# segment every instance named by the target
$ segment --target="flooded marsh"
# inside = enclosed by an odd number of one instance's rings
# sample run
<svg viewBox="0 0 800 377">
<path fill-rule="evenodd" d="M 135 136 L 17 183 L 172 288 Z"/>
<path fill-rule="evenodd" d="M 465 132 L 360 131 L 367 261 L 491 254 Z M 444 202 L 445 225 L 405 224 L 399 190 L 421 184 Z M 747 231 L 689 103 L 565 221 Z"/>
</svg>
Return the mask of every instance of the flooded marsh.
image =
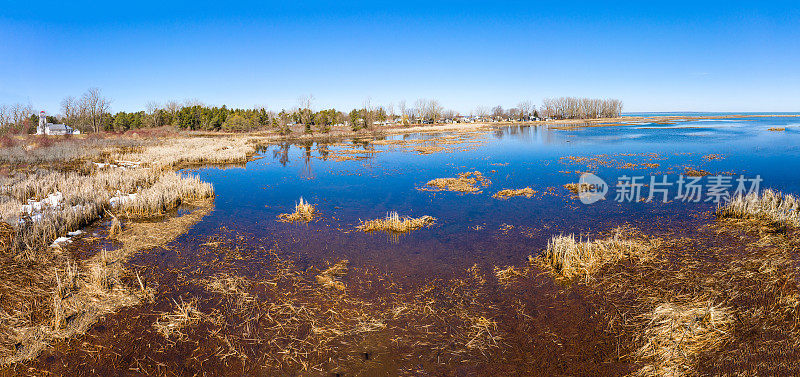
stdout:
<svg viewBox="0 0 800 377">
<path fill-rule="evenodd" d="M 80 229 L 47 258 L 20 258 L 9 250 L 19 245 L 14 226 L 0 223 L 0 245 L 5 268 L 1 294 L 27 288 L 30 299 L 14 298 L 0 306 L 2 375 L 62 374 L 371 376 L 376 375 L 596 375 L 797 374 L 800 351 L 800 236 L 796 195 L 800 194 L 800 121 L 795 117 L 710 118 L 631 121 L 591 127 L 506 126 L 437 133 L 410 133 L 354 140 L 253 143 L 233 140 L 216 158 L 207 153 L 226 141 L 202 141 L 197 157 L 188 142 L 162 143 L 188 152 L 185 160 L 157 148 L 120 151 L 115 161 L 153 161 L 123 180 L 100 168 L 89 178 L 49 172 L 47 188 L 18 181 L 5 190 L 4 208 L 44 199 L 57 190 L 72 204 L 65 184 L 87 178 L 102 198 L 81 226 L 60 226 L 42 244 Z M 608 189 L 602 199 L 587 203 L 584 194 L 603 185 L 586 185 L 586 172 L 604 181 Z M 704 185 L 699 200 L 693 200 L 688 182 Z M 761 189 L 749 193 L 756 176 Z M 206 166 L 227 161 L 238 166 Z M 745 196 L 732 195 L 742 184 Z M 41 286 L 23 284 L 30 280 L 43 282 Z M 10 271 L 29 271 L 16 277 Z"/>
</svg>

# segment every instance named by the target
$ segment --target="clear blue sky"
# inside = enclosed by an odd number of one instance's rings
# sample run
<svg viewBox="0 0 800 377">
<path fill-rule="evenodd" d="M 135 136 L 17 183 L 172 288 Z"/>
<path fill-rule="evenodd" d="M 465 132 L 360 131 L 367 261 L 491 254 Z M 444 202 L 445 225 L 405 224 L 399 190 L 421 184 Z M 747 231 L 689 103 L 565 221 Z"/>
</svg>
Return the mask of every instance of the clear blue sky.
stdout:
<svg viewBox="0 0 800 377">
<path fill-rule="evenodd" d="M 475 2 L 467 1 L 315 2 L 167 2 L 37 2 L 1 0 L 0 15 L 0 103 L 28 102 L 51 113 L 58 111 L 59 101 L 67 95 L 78 96 L 89 87 L 98 87 L 112 100 L 113 111 L 141 110 L 147 101 L 195 98 L 207 103 L 243 107 L 264 105 L 271 109 L 296 106 L 298 97 L 313 93 L 315 108 L 332 107 L 347 109 L 362 105 L 368 97 L 373 104 L 396 103 L 405 98 L 410 105 L 417 98 L 436 98 L 446 107 L 467 113 L 479 105 L 510 107 L 527 98 L 538 104 L 544 97 L 565 95 L 621 98 L 627 111 L 800 111 L 800 3 L 755 1 L 575 2 L 555 1 Z"/>
</svg>

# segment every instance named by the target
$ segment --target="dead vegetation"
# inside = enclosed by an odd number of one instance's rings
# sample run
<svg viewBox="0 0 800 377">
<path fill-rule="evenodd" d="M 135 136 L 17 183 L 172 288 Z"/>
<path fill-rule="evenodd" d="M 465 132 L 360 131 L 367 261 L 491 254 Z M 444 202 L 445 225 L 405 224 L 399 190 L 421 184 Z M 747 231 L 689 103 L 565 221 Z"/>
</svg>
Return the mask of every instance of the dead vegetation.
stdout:
<svg viewBox="0 0 800 377">
<path fill-rule="evenodd" d="M 695 373 L 691 366 L 696 365 L 701 354 L 718 351 L 725 341 L 730 340 L 734 317 L 729 309 L 714 305 L 710 302 L 700 302 L 689 305 L 661 304 L 643 317 L 648 322 L 641 336 L 642 345 L 635 355 L 646 364 L 634 374 L 641 376 L 678 376 L 691 375 Z"/>
<path fill-rule="evenodd" d="M 764 221 L 780 228 L 789 226 L 800 227 L 800 201 L 795 196 L 781 193 L 767 188 L 760 193 L 751 193 L 747 195 L 734 197 L 728 202 L 719 206 L 716 211 L 716 215 L 720 218 L 754 219 Z"/>
<path fill-rule="evenodd" d="M 701 169 L 699 169 L 692 167 L 688 166 L 684 167 L 684 173 L 686 176 L 693 177 L 701 177 L 710 175 L 713 174 L 709 172 Z"/>
<path fill-rule="evenodd" d="M 3 302 L 0 306 L 0 365 L 22 361 L 35 357 L 43 349 L 55 341 L 72 337 L 85 332 L 102 317 L 123 307 L 135 305 L 153 298 L 154 290 L 145 283 L 138 274 L 133 273 L 124 267 L 124 262 L 135 252 L 171 242 L 208 213 L 208 209 L 200 208 L 188 214 L 161 222 L 129 223 L 116 237 L 124 246 L 116 250 L 102 250 L 92 257 L 83 261 L 72 261 L 66 253 L 41 254 L 32 261 L 23 261 L 8 255 L 3 255 L 1 274 Z"/>
<path fill-rule="evenodd" d="M 659 244 L 658 240 L 624 239 L 620 231 L 616 231 L 614 236 L 605 239 L 587 240 L 576 239 L 575 235 L 560 235 L 551 238 L 542 257 L 543 262 L 553 270 L 558 276 L 569 279 L 583 277 L 587 278 L 600 267 L 604 264 L 624 259 L 637 258 L 641 259 L 646 258 Z"/>
<path fill-rule="evenodd" d="M 583 192 L 586 192 L 591 191 L 592 186 L 590 184 L 582 183 L 569 183 L 562 186 L 572 193 L 577 195 Z"/>
<path fill-rule="evenodd" d="M 499 199 L 506 199 L 511 197 L 524 196 L 528 198 L 532 197 L 537 193 L 532 188 L 528 187 L 521 189 L 504 189 L 494 194 L 493 197 Z"/>
<path fill-rule="evenodd" d="M 419 229 L 434 224 L 436 219 L 430 216 L 422 216 L 417 218 L 413 218 L 408 216 L 402 217 L 396 212 L 390 212 L 385 218 L 363 221 L 356 228 L 362 231 L 367 232 L 381 231 L 389 233 L 404 233 Z"/>
<path fill-rule="evenodd" d="M 197 308 L 196 300 L 191 300 L 186 302 L 181 299 L 180 303 L 174 300 L 175 310 L 171 312 L 162 313 L 153 325 L 157 332 L 168 339 L 175 337 L 179 340 L 184 340 L 188 336 L 182 331 L 186 328 L 197 323 L 202 319 L 203 315 Z"/>
<path fill-rule="evenodd" d="M 314 206 L 307 202 L 301 197 L 298 202 L 295 206 L 295 210 L 293 213 L 279 214 L 279 221 L 290 222 L 303 222 L 307 223 L 313 220 L 316 215 L 318 214 Z"/>
<path fill-rule="evenodd" d="M 4 198 L 2 202 L 2 219 L 14 228 L 14 250 L 27 260 L 33 258 L 57 238 L 65 236 L 99 219 L 104 213 L 109 212 L 128 218 L 144 218 L 162 215 L 182 204 L 208 200 L 215 195 L 210 184 L 203 182 L 196 177 L 150 169 L 138 168 L 127 170 L 114 169 L 92 170 L 90 174 L 55 172 L 39 172 L 12 181 L 0 187 L 0 197 Z"/>
<path fill-rule="evenodd" d="M 342 291 L 345 289 L 345 285 L 340 279 L 347 274 L 349 261 L 343 260 L 326 269 L 316 276 L 316 281 L 325 288 L 331 288 Z"/>
<path fill-rule="evenodd" d="M 421 190 L 438 191 L 450 191 L 470 193 L 480 193 L 481 191 L 477 185 L 479 184 L 484 187 L 489 185 L 490 181 L 483 176 L 479 171 L 460 173 L 457 178 L 438 178 L 431 180 L 426 183 L 426 187 Z"/>
</svg>

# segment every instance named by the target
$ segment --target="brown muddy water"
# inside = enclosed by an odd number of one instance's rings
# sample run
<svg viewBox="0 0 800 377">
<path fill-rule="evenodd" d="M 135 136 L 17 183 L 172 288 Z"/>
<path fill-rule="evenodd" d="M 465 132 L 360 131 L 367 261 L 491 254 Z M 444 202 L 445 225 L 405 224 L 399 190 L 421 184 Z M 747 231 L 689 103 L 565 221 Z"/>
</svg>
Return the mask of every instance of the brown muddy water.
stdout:
<svg viewBox="0 0 800 377">
<path fill-rule="evenodd" d="M 744 224 L 719 224 L 714 215 L 715 203 L 616 202 L 613 187 L 605 200 L 585 205 L 562 185 L 577 182 L 581 172 L 592 172 L 612 185 L 623 176 L 668 177 L 674 182 L 688 167 L 716 174 L 762 176 L 762 186 L 799 194 L 800 140 L 792 117 L 686 122 L 685 127 L 642 125 L 552 131 L 544 127 L 510 127 L 488 133 L 402 136 L 375 143 L 272 145 L 246 167 L 197 169 L 193 171 L 216 188 L 215 208 L 175 241 L 137 253 L 126 262 L 154 292 L 151 300 L 106 316 L 84 335 L 54 343 L 35 359 L 4 368 L 2 375 L 220 375 L 359 376 L 428 375 L 458 376 L 539 375 L 607 375 L 648 374 L 643 368 L 656 362 L 638 354 L 649 311 L 663 303 L 707 301 L 727 305 L 738 321 L 729 340 L 688 359 L 687 374 L 742 373 L 792 374 L 798 353 L 796 312 L 774 304 L 797 294 L 797 232 L 776 235 Z M 626 260 L 606 266 L 589 278 L 569 283 L 555 278 L 548 267 L 534 261 L 554 235 L 569 234 L 601 239 L 620 226 L 663 242 L 657 257 L 642 261 Z M 355 228 L 362 221 L 384 217 L 391 210 L 408 217 L 435 216 L 435 224 L 405 234 L 365 233 Z M 66 248 L 80 260 L 124 245 L 106 236 L 106 224 L 98 223 Z M 427 181 L 478 171 L 487 180 L 473 192 L 425 191 Z M 320 215 L 309 223 L 278 222 L 278 215 L 292 211 L 300 196 L 315 206 Z M 493 198 L 499 190 L 529 187 L 536 192 L 530 197 Z M 774 126 L 788 127 L 784 134 L 766 132 Z M 500 272 L 513 265 L 516 271 L 507 278 Z M 195 210 L 187 206 L 173 216 Z"/>
</svg>

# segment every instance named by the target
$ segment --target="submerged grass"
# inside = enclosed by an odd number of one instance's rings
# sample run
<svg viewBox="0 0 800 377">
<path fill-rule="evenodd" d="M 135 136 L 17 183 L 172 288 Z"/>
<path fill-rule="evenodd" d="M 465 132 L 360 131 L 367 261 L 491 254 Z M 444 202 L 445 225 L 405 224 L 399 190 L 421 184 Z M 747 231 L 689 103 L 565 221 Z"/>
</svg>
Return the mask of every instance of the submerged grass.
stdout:
<svg viewBox="0 0 800 377">
<path fill-rule="evenodd" d="M 419 229 L 434 224 L 436 219 L 430 216 L 424 216 L 417 218 L 407 217 L 402 217 L 396 212 L 390 212 L 385 218 L 365 221 L 358 225 L 357 229 L 367 232 L 380 231 L 392 233 L 403 233 Z"/>
<path fill-rule="evenodd" d="M 182 330 L 197 323 L 202 319 L 203 315 L 197 308 L 197 304 L 196 300 L 191 300 L 186 302 L 181 299 L 180 303 L 174 300 L 175 310 L 171 312 L 166 312 L 161 314 L 153 325 L 157 332 L 168 339 L 175 337 L 179 340 L 183 340 L 188 337 Z"/>
<path fill-rule="evenodd" d="M 658 306 L 644 316 L 648 324 L 641 335 L 643 344 L 635 355 L 647 364 L 637 371 L 634 375 L 643 376 L 681 376 L 698 374 L 692 367 L 701 354 L 718 350 L 725 341 L 729 340 L 734 318 L 730 309 L 714 305 L 710 302 L 698 302 L 685 305 L 679 305 L 667 303 Z"/>
</svg>

